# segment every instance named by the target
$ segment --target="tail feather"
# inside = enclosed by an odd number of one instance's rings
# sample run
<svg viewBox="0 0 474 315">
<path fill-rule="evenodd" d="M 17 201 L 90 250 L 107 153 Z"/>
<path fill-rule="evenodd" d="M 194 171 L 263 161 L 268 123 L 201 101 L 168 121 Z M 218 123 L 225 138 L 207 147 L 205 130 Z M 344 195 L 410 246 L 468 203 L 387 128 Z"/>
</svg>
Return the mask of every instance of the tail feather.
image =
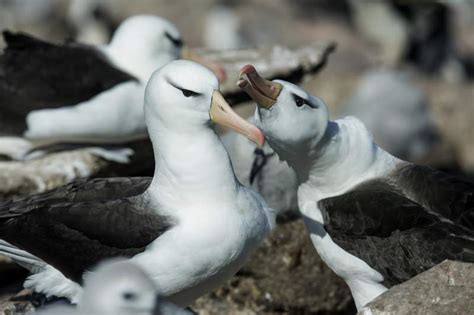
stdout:
<svg viewBox="0 0 474 315">
<path fill-rule="evenodd" d="M 46 266 L 45 262 L 39 258 L 27 252 L 16 247 L 5 241 L 0 239 L 0 255 L 6 256 L 10 258 L 20 265 L 34 273 L 35 273 L 42 269 Z"/>
<path fill-rule="evenodd" d="M 25 280 L 24 285 L 25 288 L 30 289 L 36 292 L 45 294 L 48 297 L 53 296 L 64 297 L 70 300 L 73 304 L 77 304 L 82 293 L 82 287 L 77 283 L 66 278 L 62 273 L 39 258 L 27 252 L 16 247 L 5 241 L 0 239 L 0 255 L 4 255 L 11 258 L 18 264 L 29 270 L 32 274 Z"/>
</svg>

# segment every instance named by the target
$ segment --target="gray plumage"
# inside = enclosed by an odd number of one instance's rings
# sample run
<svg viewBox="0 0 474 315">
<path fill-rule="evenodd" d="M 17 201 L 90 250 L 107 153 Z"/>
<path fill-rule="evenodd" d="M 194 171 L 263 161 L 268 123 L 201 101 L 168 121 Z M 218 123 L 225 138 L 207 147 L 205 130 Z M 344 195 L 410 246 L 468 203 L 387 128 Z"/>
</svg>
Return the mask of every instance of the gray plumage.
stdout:
<svg viewBox="0 0 474 315">
<path fill-rule="evenodd" d="M 118 256 L 130 257 L 144 251 L 146 246 L 171 227 L 172 222 L 150 210 L 141 195 L 149 186 L 152 178 L 109 178 L 107 179 L 83 179 L 42 194 L 0 204 L 0 238 L 46 261 L 59 270 L 70 279 L 81 282 L 83 273 L 103 259 Z"/>
</svg>

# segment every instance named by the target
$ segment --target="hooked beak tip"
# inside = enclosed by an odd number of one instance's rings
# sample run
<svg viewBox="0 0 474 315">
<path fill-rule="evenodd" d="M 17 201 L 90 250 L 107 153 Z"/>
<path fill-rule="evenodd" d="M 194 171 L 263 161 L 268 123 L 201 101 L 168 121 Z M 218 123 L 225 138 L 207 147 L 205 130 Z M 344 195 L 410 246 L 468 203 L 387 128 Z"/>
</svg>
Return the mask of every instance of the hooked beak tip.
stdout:
<svg viewBox="0 0 474 315">
<path fill-rule="evenodd" d="M 242 67 L 240 72 L 240 76 L 236 84 L 242 89 L 261 107 L 269 108 L 273 106 L 277 101 L 277 99 L 283 87 L 280 83 L 270 81 L 260 76 L 256 70 L 254 66 L 247 64 Z"/>
<path fill-rule="evenodd" d="M 247 64 L 243 66 L 240 71 L 240 76 L 242 77 L 244 75 L 253 73 L 257 73 L 257 72 L 254 66 L 249 64 Z"/>
<path fill-rule="evenodd" d="M 242 74 L 240 79 L 239 77 L 239 80 L 237 82 L 237 86 L 242 89 L 244 89 L 248 84 L 248 83 L 247 79 L 243 78 L 242 79 Z"/>
</svg>

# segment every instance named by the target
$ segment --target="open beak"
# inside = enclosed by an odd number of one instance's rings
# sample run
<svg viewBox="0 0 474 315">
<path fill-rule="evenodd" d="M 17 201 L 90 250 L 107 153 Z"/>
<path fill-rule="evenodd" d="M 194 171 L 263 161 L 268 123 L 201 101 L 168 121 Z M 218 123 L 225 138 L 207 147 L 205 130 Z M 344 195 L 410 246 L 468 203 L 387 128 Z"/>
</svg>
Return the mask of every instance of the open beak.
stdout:
<svg viewBox="0 0 474 315">
<path fill-rule="evenodd" d="M 196 62 L 208 68 L 215 73 L 215 74 L 218 78 L 220 83 L 222 83 L 226 81 L 227 77 L 226 72 L 224 68 L 218 64 L 207 59 L 201 56 L 196 53 L 185 47 L 185 48 L 182 49 L 181 58 L 184 59 Z"/>
<path fill-rule="evenodd" d="M 210 118 L 214 123 L 230 128 L 246 137 L 250 140 L 256 143 L 259 148 L 261 148 L 265 142 L 265 138 L 261 130 L 244 119 L 235 113 L 230 106 L 225 100 L 223 96 L 218 92 L 220 91 L 215 90 L 212 96 L 211 107 L 209 112 Z"/>
<path fill-rule="evenodd" d="M 269 109 L 275 104 L 280 93 L 283 87 L 281 84 L 267 80 L 261 77 L 256 70 L 252 65 L 246 65 L 242 67 L 237 85 L 247 93 L 259 106 Z"/>
</svg>

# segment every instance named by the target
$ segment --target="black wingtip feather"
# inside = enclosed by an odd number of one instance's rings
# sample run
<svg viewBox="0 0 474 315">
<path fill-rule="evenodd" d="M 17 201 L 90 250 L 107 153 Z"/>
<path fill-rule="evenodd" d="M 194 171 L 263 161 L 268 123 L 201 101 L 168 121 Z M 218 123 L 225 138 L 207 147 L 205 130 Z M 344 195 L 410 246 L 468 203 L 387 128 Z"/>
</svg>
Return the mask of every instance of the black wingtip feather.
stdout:
<svg viewBox="0 0 474 315">
<path fill-rule="evenodd" d="M 15 32 L 8 30 L 4 30 L 2 33 L 4 39 L 7 45 L 7 48 L 10 48 L 21 49 L 30 47 L 34 45 L 39 45 L 44 44 L 42 45 L 48 44 L 32 36 L 22 32 Z"/>
</svg>

